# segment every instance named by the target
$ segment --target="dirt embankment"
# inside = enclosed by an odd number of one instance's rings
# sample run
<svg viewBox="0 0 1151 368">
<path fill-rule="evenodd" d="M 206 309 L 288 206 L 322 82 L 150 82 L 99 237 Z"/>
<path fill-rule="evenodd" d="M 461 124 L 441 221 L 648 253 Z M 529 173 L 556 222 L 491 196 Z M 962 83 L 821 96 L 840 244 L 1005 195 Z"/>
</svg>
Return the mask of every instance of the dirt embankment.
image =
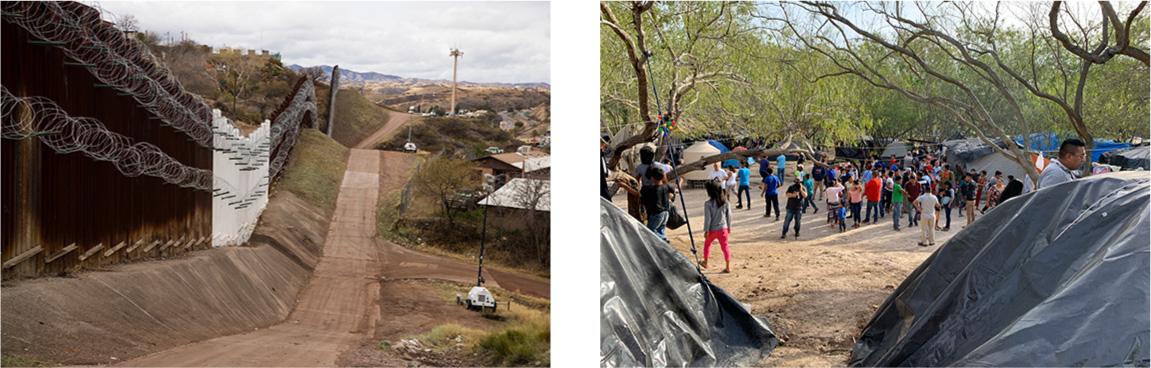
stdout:
<svg viewBox="0 0 1151 368">
<path fill-rule="evenodd" d="M 211 249 L 190 253 L 180 258 L 118 266 L 103 271 L 83 273 L 71 278 L 49 278 L 21 281 L 3 287 L 2 297 L 3 354 L 62 364 L 109 364 L 201 340 L 264 328 L 283 320 L 295 306 L 296 298 L 317 264 L 327 231 L 327 216 L 323 211 L 287 192 L 274 194 L 248 246 Z"/>
</svg>

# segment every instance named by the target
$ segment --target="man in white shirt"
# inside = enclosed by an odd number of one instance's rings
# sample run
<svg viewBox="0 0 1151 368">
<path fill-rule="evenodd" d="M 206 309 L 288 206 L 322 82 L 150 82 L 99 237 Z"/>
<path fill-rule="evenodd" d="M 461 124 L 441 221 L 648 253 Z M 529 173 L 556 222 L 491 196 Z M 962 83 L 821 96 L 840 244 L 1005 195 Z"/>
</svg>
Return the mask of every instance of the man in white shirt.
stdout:
<svg viewBox="0 0 1151 368">
<path fill-rule="evenodd" d="M 1038 185 L 1038 189 L 1047 188 L 1065 182 L 1071 181 L 1077 178 L 1076 172 L 1071 170 L 1078 170 L 1086 160 L 1086 153 L 1085 144 L 1080 139 L 1065 139 L 1061 144 L 1057 160 L 1054 160 L 1044 169 L 1039 178 Z"/>
<path fill-rule="evenodd" d="M 941 209 L 939 199 L 930 191 L 929 187 L 925 187 L 923 192 L 913 203 L 915 207 L 921 215 L 921 220 L 919 224 L 921 229 L 921 239 L 918 245 L 923 246 L 931 246 L 935 245 L 934 238 L 934 232 L 936 213 Z"/>
</svg>

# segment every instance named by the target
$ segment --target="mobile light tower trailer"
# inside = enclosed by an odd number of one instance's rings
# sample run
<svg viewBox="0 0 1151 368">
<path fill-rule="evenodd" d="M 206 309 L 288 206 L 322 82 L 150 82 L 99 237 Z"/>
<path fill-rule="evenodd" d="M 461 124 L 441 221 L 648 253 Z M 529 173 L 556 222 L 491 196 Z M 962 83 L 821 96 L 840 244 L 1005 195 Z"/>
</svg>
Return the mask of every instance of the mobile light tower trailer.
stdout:
<svg viewBox="0 0 1151 368">
<path fill-rule="evenodd" d="M 498 304 L 496 300 L 489 290 L 483 286 L 485 281 L 483 275 L 483 265 L 486 236 L 486 232 L 487 206 L 484 206 L 483 217 L 483 223 L 481 231 L 480 253 L 478 258 L 479 262 L 477 277 L 477 284 L 468 291 L 467 299 L 463 299 L 458 293 L 456 298 L 457 304 L 465 305 L 468 310 L 485 312 L 484 311 L 496 312 Z"/>
</svg>

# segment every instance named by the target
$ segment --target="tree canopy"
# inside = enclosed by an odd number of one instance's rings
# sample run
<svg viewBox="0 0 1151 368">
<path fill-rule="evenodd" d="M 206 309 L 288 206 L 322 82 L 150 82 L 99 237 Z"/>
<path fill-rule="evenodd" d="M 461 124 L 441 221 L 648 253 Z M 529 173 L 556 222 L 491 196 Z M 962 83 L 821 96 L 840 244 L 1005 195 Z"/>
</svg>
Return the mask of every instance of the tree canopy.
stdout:
<svg viewBox="0 0 1151 368">
<path fill-rule="evenodd" d="M 1097 138 L 1120 140 L 1149 136 L 1148 16 L 1144 3 L 1066 3 L 889 2 L 825 3 L 821 2 L 707 3 L 601 3 L 601 111 L 604 129 L 612 133 L 629 126 L 640 133 L 627 140 L 612 143 L 620 148 L 654 140 L 659 136 L 657 114 L 668 113 L 677 118 L 677 136 L 685 138 L 722 137 L 770 143 L 797 139 L 816 145 L 854 145 L 862 136 L 940 141 L 958 135 L 994 140 L 1051 132 L 1083 138 L 1090 145 Z M 1000 149 L 1023 165 L 1027 156 L 1012 146 Z"/>
</svg>

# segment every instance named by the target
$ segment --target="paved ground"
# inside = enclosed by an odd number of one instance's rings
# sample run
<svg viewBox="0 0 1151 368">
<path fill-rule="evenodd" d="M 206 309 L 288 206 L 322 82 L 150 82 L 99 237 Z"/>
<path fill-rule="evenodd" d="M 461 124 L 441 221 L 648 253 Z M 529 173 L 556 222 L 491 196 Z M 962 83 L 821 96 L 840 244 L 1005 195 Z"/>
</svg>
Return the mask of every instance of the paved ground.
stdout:
<svg viewBox="0 0 1151 368">
<path fill-rule="evenodd" d="M 403 167 L 380 170 L 390 163 L 411 164 L 404 154 L 371 150 L 352 149 L 322 257 L 308 285 L 300 295 L 296 307 L 284 322 L 267 329 L 244 334 L 227 336 L 182 346 L 123 363 L 127 366 L 335 366 L 341 353 L 362 345 L 364 340 L 371 339 L 379 323 L 395 324 L 406 317 L 402 315 L 381 316 L 379 303 L 382 299 L 393 305 L 406 295 L 381 295 L 380 279 L 436 279 L 466 283 L 475 281 L 475 265 L 420 253 L 378 240 L 376 233 L 376 205 L 382 185 L 402 184 L 410 170 Z M 527 293 L 547 295 L 547 281 L 505 273 L 487 277 L 490 286 L 498 286 L 501 281 L 519 286 Z"/>
<path fill-rule="evenodd" d="M 383 127 L 357 144 L 354 148 L 367 149 L 373 148 L 374 145 L 385 141 L 395 134 L 398 128 L 404 125 L 415 115 L 393 111 L 388 111 L 389 119 Z"/>
</svg>

